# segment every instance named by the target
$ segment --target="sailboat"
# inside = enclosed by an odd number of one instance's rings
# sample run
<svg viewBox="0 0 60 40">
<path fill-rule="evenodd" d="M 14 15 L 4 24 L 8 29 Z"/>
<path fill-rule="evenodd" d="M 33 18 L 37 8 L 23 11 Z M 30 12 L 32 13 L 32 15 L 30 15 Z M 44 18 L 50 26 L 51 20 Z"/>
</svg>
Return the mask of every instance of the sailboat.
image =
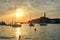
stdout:
<svg viewBox="0 0 60 40">
<path fill-rule="evenodd" d="M 34 24 L 30 22 L 29 25 L 30 26 L 34 26 Z"/>
<path fill-rule="evenodd" d="M 31 22 L 29 22 L 29 26 L 33 26 L 35 25 Z M 30 14 L 30 20 L 31 18 L 31 12 Z"/>
<path fill-rule="evenodd" d="M 40 23 L 40 26 L 47 26 L 47 23 Z"/>
<path fill-rule="evenodd" d="M 16 22 L 16 16 L 14 14 L 15 21 L 14 23 L 12 19 L 12 25 L 10 26 L 15 27 L 21 27 L 21 24 Z M 16 10 L 16 4 L 15 6 L 15 12 Z"/>
<path fill-rule="evenodd" d="M 13 26 L 11 27 L 21 27 L 21 24 L 15 23 L 11 25 Z"/>
</svg>

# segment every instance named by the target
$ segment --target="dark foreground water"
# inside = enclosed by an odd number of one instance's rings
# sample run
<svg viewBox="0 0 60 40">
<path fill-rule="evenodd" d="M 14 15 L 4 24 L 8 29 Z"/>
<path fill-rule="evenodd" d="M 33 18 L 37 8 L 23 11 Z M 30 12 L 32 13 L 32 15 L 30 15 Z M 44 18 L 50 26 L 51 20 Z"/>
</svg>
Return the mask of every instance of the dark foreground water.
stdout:
<svg viewBox="0 0 60 40">
<path fill-rule="evenodd" d="M 22 27 L 12 28 L 14 27 L 6 26 L 0 26 L 0 40 L 60 40 L 60 24 L 49 24 L 46 26 L 40 26 L 39 24 L 35 24 L 35 26 L 33 27 L 28 26 L 28 24 L 22 24 Z M 19 34 L 21 37 L 19 39 Z M 35 30 L 34 31 L 34 29 L 35 29 Z"/>
</svg>

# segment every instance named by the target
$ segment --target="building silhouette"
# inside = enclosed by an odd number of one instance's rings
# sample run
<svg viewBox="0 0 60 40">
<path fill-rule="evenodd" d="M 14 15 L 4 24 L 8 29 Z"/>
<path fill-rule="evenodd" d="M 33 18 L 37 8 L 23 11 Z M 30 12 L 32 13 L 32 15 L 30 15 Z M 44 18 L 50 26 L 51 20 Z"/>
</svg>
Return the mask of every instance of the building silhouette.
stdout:
<svg viewBox="0 0 60 40">
<path fill-rule="evenodd" d="M 56 24 L 60 24 L 60 18 L 53 18 L 53 19 L 46 17 L 46 13 L 44 11 L 44 16 L 36 19 L 34 19 L 28 22 L 39 23 L 47 23 Z"/>
</svg>

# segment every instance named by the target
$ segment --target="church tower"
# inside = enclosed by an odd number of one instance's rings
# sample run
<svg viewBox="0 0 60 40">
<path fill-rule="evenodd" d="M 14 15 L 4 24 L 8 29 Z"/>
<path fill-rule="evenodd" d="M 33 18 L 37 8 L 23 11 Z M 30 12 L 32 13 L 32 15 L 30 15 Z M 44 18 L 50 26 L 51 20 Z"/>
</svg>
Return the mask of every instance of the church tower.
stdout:
<svg viewBox="0 0 60 40">
<path fill-rule="evenodd" d="M 44 16 L 46 19 L 46 13 L 44 11 Z"/>
</svg>

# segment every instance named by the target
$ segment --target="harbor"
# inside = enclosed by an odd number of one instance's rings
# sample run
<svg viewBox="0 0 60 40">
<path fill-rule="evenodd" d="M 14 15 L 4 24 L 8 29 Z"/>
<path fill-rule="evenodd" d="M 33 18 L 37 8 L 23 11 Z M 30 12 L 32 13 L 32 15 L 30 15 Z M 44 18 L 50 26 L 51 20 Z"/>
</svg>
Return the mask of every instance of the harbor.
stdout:
<svg viewBox="0 0 60 40">
<path fill-rule="evenodd" d="M 0 40 L 60 40 L 60 0 L 0 0 Z"/>
<path fill-rule="evenodd" d="M 60 25 L 58 24 L 48 24 L 48 26 L 40 26 L 39 24 L 35 24 L 35 26 L 33 27 L 29 26 L 29 24 L 23 24 L 21 25 L 23 26 L 19 27 L 14 28 L 16 27 L 4 26 L 0 26 L 0 40 L 60 40 L 60 35 L 59 37 L 60 34 L 60 30 L 59 32 L 60 28 Z"/>
</svg>

